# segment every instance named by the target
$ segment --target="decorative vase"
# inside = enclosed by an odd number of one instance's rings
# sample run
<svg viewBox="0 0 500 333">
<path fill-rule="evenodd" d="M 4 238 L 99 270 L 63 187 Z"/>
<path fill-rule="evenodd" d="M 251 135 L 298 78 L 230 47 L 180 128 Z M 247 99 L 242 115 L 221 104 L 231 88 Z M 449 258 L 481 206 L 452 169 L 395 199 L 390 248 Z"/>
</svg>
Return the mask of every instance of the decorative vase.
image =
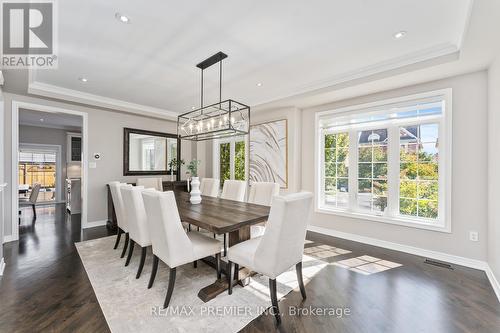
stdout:
<svg viewBox="0 0 500 333">
<path fill-rule="evenodd" d="M 199 187 L 200 186 L 199 177 L 192 177 L 191 183 L 190 202 L 193 204 L 197 204 L 201 203 L 202 198 L 201 197 L 201 193 Z"/>
<path fill-rule="evenodd" d="M 174 182 L 172 181 L 174 181 L 174 176 L 173 171 L 172 169 L 170 176 L 170 181 Z"/>
</svg>

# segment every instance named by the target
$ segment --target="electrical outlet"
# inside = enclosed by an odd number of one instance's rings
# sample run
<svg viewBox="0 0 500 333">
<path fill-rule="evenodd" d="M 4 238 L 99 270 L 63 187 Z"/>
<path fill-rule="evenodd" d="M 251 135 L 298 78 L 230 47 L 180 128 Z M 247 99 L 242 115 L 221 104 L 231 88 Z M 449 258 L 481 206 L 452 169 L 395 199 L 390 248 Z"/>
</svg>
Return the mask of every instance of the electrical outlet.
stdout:
<svg viewBox="0 0 500 333">
<path fill-rule="evenodd" d="M 470 231 L 469 234 L 469 240 L 472 241 L 477 242 L 478 240 L 478 232 L 476 231 Z"/>
</svg>

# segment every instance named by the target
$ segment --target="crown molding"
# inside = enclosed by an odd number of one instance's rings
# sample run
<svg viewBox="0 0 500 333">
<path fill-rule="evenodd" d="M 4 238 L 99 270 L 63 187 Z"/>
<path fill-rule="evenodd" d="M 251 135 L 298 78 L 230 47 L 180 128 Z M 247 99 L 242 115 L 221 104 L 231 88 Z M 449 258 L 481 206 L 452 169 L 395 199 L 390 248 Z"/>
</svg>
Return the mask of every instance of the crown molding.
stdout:
<svg viewBox="0 0 500 333">
<path fill-rule="evenodd" d="M 129 102 L 88 93 L 40 82 L 34 81 L 34 75 L 32 75 L 30 70 L 30 78 L 28 86 L 28 93 L 45 97 L 52 98 L 78 103 L 126 112 L 136 114 L 165 118 L 171 120 L 176 120 L 179 113 L 162 109 Z"/>
<path fill-rule="evenodd" d="M 453 61 L 458 59 L 460 55 L 460 51 L 456 45 L 449 43 L 445 43 L 404 55 L 400 57 L 394 58 L 371 65 L 355 70 L 346 72 L 323 80 L 319 80 L 305 85 L 299 86 L 291 93 L 284 94 L 275 98 L 257 103 L 252 107 L 260 107 L 267 104 L 290 98 L 302 97 L 326 92 L 334 90 L 338 87 L 344 87 L 350 84 L 359 84 L 371 81 L 382 75 L 402 71 L 409 72 L 415 69 L 420 69 L 421 66 L 428 67 L 445 62 Z"/>
</svg>

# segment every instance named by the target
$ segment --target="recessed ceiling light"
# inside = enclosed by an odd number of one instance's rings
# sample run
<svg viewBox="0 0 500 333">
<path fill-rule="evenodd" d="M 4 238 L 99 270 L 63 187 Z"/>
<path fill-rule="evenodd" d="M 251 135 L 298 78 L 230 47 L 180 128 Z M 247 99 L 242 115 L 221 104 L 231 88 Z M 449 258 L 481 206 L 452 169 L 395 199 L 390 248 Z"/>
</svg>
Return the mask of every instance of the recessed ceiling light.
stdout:
<svg viewBox="0 0 500 333">
<path fill-rule="evenodd" d="M 393 35 L 394 39 L 402 39 L 404 36 L 405 38 L 406 32 L 407 31 L 400 31 L 398 32 Z"/>
<path fill-rule="evenodd" d="M 40 118 L 40 122 L 44 122 L 44 119 L 42 118 Z"/>
<path fill-rule="evenodd" d="M 256 84 L 257 87 L 261 87 L 263 84 L 259 82 L 259 83 Z"/>
<path fill-rule="evenodd" d="M 88 82 L 88 79 L 84 77 L 79 77 L 78 80 L 85 83 L 86 82 Z"/>
<path fill-rule="evenodd" d="M 192 106 L 191 109 L 194 110 L 197 108 L 194 106 Z"/>
<path fill-rule="evenodd" d="M 118 20 L 123 23 L 130 23 L 130 18 L 125 15 L 121 14 L 117 12 L 115 15 L 115 18 Z"/>
</svg>

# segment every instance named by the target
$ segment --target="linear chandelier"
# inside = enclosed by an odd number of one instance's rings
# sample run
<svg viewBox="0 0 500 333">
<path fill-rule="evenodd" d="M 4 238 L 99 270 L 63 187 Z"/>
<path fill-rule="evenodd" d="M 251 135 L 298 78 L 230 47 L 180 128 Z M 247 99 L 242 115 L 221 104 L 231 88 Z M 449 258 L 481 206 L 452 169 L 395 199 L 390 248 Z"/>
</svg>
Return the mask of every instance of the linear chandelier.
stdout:
<svg viewBox="0 0 500 333">
<path fill-rule="evenodd" d="M 177 127 L 178 136 L 182 139 L 197 141 L 211 140 L 227 137 L 245 135 L 249 133 L 250 121 L 250 107 L 234 100 L 230 99 L 222 101 L 222 60 L 228 57 L 224 52 L 218 52 L 195 66 L 201 69 L 201 104 L 200 108 L 180 115 L 178 116 Z M 204 107 L 204 95 L 203 97 L 204 86 L 203 73 L 205 69 L 219 62 L 219 102 Z"/>
</svg>

